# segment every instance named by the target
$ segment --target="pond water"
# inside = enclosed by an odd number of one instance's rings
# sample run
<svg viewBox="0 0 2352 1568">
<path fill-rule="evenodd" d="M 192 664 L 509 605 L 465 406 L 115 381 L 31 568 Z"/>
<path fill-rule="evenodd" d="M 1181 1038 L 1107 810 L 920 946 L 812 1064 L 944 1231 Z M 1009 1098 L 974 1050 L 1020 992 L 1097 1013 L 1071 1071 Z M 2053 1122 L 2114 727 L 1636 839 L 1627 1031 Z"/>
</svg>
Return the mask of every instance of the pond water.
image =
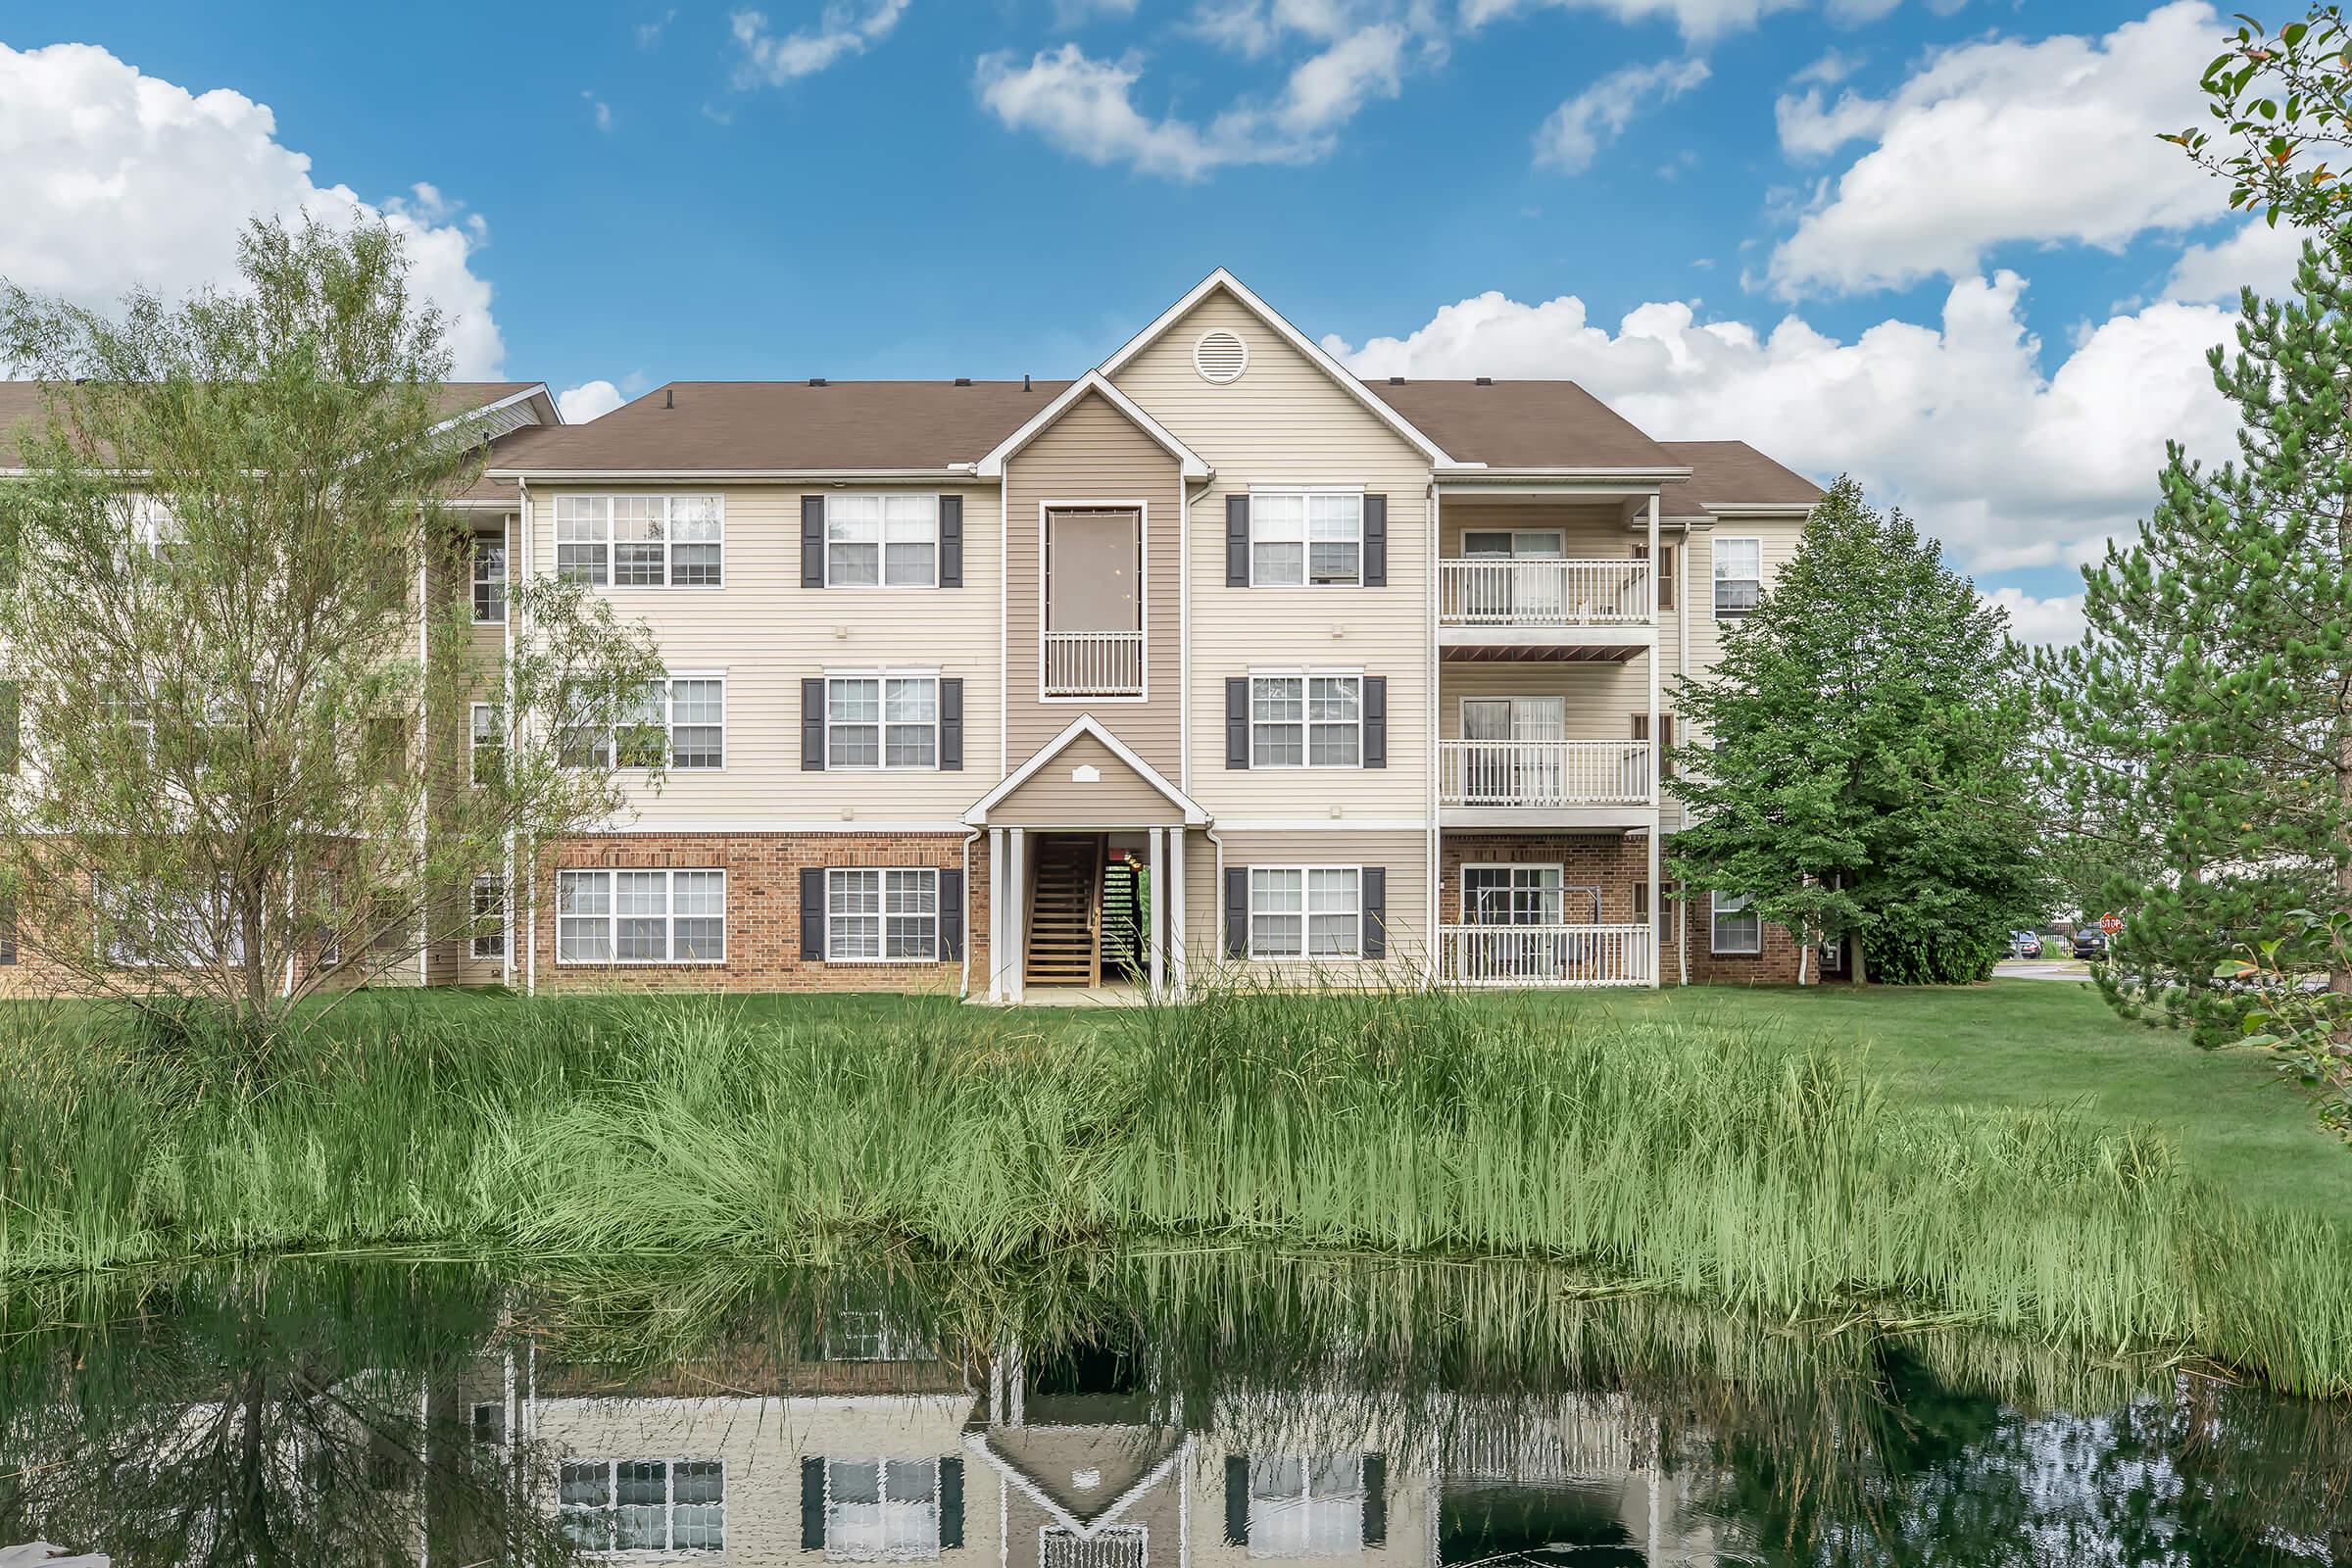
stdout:
<svg viewBox="0 0 2352 1568">
<path fill-rule="evenodd" d="M 366 1263 L 194 1272 L 0 1304 L 0 1546 L 36 1538 L 129 1564 L 546 1564 L 593 1560 L 754 1564 L 915 1560 L 953 1568 L 1232 1568 L 1290 1559 L 1337 1568 L 1614 1568 L 1673 1564 L 2284 1564 L 2352 1560 L 2352 1409 L 2279 1399 L 2180 1367 L 2112 1365 L 1943 1332 L 1752 1323 L 1645 1298 L 1597 1297 L 1544 1269 L 1200 1254 L 1032 1259 L 1005 1273 L 902 1267 L 809 1268 L 779 1276 L 708 1268 L 618 1275 Z"/>
</svg>

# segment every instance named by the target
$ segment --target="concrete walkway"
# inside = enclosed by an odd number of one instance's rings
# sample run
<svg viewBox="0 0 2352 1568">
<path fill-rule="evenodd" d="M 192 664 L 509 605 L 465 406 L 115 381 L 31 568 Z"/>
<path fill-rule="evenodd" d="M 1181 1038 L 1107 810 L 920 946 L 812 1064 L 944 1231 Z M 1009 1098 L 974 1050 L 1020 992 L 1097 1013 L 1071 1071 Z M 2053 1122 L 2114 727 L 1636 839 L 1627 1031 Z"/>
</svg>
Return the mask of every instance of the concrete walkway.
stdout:
<svg viewBox="0 0 2352 1568">
<path fill-rule="evenodd" d="M 2071 959 L 2008 959 L 1996 963 L 1994 978 L 2006 978 L 2084 982 L 2090 978 L 2090 967 L 2086 962 Z"/>
</svg>

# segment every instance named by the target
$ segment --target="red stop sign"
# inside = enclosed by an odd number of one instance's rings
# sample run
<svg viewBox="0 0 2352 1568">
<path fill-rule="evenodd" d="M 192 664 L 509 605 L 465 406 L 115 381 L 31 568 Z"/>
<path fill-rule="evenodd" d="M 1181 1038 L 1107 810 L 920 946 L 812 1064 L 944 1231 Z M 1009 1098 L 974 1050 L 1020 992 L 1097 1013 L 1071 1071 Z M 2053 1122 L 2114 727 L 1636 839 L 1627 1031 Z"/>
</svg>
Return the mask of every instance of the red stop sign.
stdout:
<svg viewBox="0 0 2352 1568">
<path fill-rule="evenodd" d="M 2124 920 L 2118 915 L 2111 912 L 2102 915 L 2098 923 L 2101 930 L 2110 937 L 2119 934 L 2124 927 Z"/>
</svg>

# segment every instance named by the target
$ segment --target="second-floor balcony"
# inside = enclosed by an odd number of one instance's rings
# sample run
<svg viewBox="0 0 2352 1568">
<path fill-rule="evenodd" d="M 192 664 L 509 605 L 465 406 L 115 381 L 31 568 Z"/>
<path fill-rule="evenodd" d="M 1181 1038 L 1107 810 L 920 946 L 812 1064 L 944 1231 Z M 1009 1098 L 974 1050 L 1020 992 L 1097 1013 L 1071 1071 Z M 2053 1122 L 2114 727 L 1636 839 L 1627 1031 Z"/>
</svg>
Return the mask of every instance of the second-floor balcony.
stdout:
<svg viewBox="0 0 2352 1568">
<path fill-rule="evenodd" d="M 1645 822 L 1655 801 L 1654 748 L 1643 741 L 1511 740 L 1444 740 L 1439 743 L 1439 804 L 1446 825 L 1632 825 Z"/>
<path fill-rule="evenodd" d="M 1523 557 L 1489 559 L 1447 559 L 1440 562 L 1439 623 L 1442 643 L 1454 647 L 1563 647 L 1581 644 L 1631 649 L 1647 645 L 1654 634 L 1649 562 L 1634 559 L 1582 560 Z"/>
<path fill-rule="evenodd" d="M 1046 632 L 1044 639 L 1044 694 L 1050 697 L 1130 697 L 1144 694 L 1145 633 L 1137 631 Z"/>
</svg>

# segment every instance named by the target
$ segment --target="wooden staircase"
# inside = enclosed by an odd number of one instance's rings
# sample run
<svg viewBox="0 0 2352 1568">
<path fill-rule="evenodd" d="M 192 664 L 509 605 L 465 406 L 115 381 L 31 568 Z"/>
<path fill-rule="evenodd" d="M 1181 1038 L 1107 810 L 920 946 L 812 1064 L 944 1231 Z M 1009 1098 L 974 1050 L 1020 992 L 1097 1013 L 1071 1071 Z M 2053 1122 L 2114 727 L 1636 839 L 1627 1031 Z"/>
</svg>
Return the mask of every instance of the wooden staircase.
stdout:
<svg viewBox="0 0 2352 1568">
<path fill-rule="evenodd" d="M 1104 843 L 1101 837 L 1043 836 L 1037 847 L 1035 871 L 1029 892 L 1024 983 L 1040 987 L 1093 987 L 1102 984 L 1100 885 Z"/>
</svg>

